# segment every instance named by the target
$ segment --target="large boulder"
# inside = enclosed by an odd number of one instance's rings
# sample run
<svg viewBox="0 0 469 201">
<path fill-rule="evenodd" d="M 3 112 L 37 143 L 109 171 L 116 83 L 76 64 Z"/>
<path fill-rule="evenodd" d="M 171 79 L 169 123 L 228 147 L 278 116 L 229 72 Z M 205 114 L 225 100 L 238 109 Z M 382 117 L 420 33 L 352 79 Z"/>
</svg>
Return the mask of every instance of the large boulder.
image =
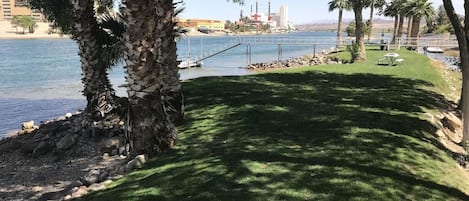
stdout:
<svg viewBox="0 0 469 201">
<path fill-rule="evenodd" d="M 13 139 L 1 144 L 0 147 L 0 154 L 12 152 L 16 150 L 21 147 L 21 143 L 15 139 Z"/>
<path fill-rule="evenodd" d="M 106 138 L 102 140 L 99 144 L 100 150 L 103 153 L 112 153 L 114 149 L 115 150 L 119 150 L 119 148 L 125 145 L 125 139 L 122 137 L 113 137 L 109 138 Z"/>
<path fill-rule="evenodd" d="M 21 124 L 22 128 L 22 130 L 33 129 L 35 125 L 33 120 L 25 122 L 24 122 Z"/>
<path fill-rule="evenodd" d="M 33 153 L 33 157 L 37 157 L 41 155 L 43 155 L 49 152 L 54 149 L 53 145 L 50 144 L 46 142 L 42 142 L 34 148 Z"/>
<path fill-rule="evenodd" d="M 77 136 L 74 135 L 69 133 L 60 139 L 56 144 L 57 149 L 62 150 L 66 150 L 72 147 L 77 141 Z"/>
<path fill-rule="evenodd" d="M 95 183 L 99 182 L 100 170 L 97 169 L 89 171 L 82 179 L 81 179 L 84 184 L 88 186 Z"/>
<path fill-rule="evenodd" d="M 146 155 L 138 155 L 132 160 L 127 163 L 125 167 L 126 171 L 129 171 L 143 167 L 143 165 L 147 162 L 148 158 L 148 156 Z"/>
</svg>

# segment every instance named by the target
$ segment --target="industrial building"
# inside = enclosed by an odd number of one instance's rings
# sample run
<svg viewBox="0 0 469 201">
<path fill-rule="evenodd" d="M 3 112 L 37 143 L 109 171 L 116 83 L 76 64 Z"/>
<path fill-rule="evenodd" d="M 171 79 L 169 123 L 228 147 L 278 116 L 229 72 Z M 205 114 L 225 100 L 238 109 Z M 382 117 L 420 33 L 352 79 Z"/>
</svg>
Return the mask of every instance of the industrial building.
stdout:
<svg viewBox="0 0 469 201">
<path fill-rule="evenodd" d="M 177 19 L 178 24 L 182 27 L 196 30 L 201 29 L 203 29 L 215 31 L 221 31 L 225 29 L 225 23 L 227 23 L 223 20 L 217 20 L 197 19 Z"/>
<path fill-rule="evenodd" d="M 15 16 L 31 16 L 37 21 L 43 21 L 44 19 L 43 15 L 37 10 L 33 10 L 28 7 L 28 3 L 27 0 L 1 0 L 0 7 L 0 21 L 6 20 L 10 20 Z"/>
</svg>

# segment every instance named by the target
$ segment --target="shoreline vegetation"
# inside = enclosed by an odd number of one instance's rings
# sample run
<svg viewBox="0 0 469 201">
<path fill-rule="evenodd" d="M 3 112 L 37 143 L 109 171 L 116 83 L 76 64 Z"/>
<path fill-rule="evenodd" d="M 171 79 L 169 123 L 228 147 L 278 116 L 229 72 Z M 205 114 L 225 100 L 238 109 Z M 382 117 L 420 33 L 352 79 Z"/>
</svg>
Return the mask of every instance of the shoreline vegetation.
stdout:
<svg viewBox="0 0 469 201">
<path fill-rule="evenodd" d="M 50 28 L 49 27 L 50 24 L 41 22 L 37 23 L 37 27 L 34 33 L 27 33 L 27 29 L 24 34 L 15 32 L 17 31 L 9 21 L 0 21 L 0 39 L 65 39 L 70 38 L 70 36 L 56 33 L 48 33 Z M 225 32 L 219 31 L 207 34 L 200 32 L 196 31 L 192 31 L 185 34 L 192 36 L 205 36 L 209 37 L 214 36 L 226 36 L 229 35 Z M 233 35 L 241 36 L 244 35 L 256 35 L 256 32 L 246 32 L 244 33 L 233 33 Z M 22 32 L 22 28 L 18 28 L 18 32 Z M 267 33 L 260 33 L 263 34 L 269 34 Z"/>
<path fill-rule="evenodd" d="M 77 198 L 88 195 L 84 200 L 135 200 L 151 194 L 150 199 L 166 196 L 174 201 L 189 197 L 195 200 L 244 198 L 274 200 L 343 199 L 353 197 L 379 200 L 386 199 L 469 200 L 469 173 L 462 168 L 467 165 L 456 159 L 466 152 L 456 143 L 460 138 L 461 123 L 458 117 L 450 112 L 451 104 L 458 96 L 459 74 L 448 70 L 426 57 L 406 50 L 398 51 L 407 62 L 398 66 L 378 66 L 374 61 L 380 58 L 385 51 L 369 50 L 368 54 L 369 62 L 343 65 L 339 61 L 329 62 L 333 58 L 346 58 L 347 52 L 326 52 L 310 58 L 322 58 L 319 66 L 298 62 L 290 67 L 289 61 L 280 68 L 256 66 L 255 70 L 267 70 L 257 75 L 198 78 L 182 83 L 187 92 L 188 113 L 186 122 L 179 128 L 181 137 L 175 150 L 153 159 L 143 157 L 130 161 L 125 159 L 125 131 L 123 121 L 118 118 L 99 123 L 87 130 L 79 130 L 79 114 L 68 114 L 53 121 L 46 122 L 37 129 L 32 121 L 23 123 L 23 134 L 0 140 L 0 154 L 4 155 L 0 171 L 0 199 L 32 199 L 53 200 Z M 210 86 L 226 86 L 222 89 L 205 90 Z M 140 186 L 138 192 L 131 186 L 137 181 Z M 197 189 L 211 189 L 202 195 Z M 234 189 L 237 193 L 227 192 L 223 189 Z M 267 188 L 251 184 L 260 183 Z M 281 143 L 274 143 L 279 140 L 286 140 Z M 197 174 L 195 177 L 182 176 Z M 299 178 L 308 178 L 306 182 Z"/>
</svg>

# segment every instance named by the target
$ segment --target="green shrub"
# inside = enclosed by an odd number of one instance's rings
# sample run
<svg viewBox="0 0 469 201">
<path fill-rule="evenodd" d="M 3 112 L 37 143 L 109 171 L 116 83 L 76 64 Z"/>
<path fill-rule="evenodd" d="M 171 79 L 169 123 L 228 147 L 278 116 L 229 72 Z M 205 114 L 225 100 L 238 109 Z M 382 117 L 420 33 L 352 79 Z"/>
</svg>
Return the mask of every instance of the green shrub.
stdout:
<svg viewBox="0 0 469 201">
<path fill-rule="evenodd" d="M 347 51 L 349 51 L 351 56 L 351 61 L 349 62 L 354 63 L 359 56 L 360 51 L 360 47 L 359 47 L 358 43 L 357 43 L 354 41 L 353 40 L 351 45 L 347 45 Z"/>
</svg>

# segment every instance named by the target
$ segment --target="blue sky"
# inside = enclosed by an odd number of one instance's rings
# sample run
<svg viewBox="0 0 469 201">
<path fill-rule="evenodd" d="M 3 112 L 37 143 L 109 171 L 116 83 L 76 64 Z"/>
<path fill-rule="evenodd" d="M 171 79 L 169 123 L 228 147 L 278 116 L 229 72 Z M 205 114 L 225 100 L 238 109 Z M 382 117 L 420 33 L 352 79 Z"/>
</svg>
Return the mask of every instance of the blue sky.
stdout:
<svg viewBox="0 0 469 201">
<path fill-rule="evenodd" d="M 243 7 L 237 4 L 231 3 L 226 0 L 184 0 L 186 10 L 182 13 L 182 17 L 187 18 L 212 19 L 225 20 L 235 20 L 239 18 L 240 10 L 243 9 L 245 14 L 250 14 L 250 5 L 255 4 L 255 0 L 246 0 L 246 3 Z M 328 13 L 328 2 L 331 0 L 271 0 L 272 8 L 272 12 L 278 12 L 280 6 L 283 5 L 288 6 L 289 14 L 289 20 L 294 24 L 299 24 L 322 21 L 329 20 L 331 21 L 336 20 L 338 11 Z M 453 0 L 453 2 L 457 12 L 462 14 L 464 13 L 463 6 L 463 0 Z M 267 4 L 268 0 L 259 0 L 259 10 L 267 13 Z M 430 0 L 436 7 L 442 4 L 442 0 Z M 346 12 L 344 17 L 346 18 L 353 19 L 353 12 Z M 368 16 L 369 11 L 365 10 L 364 15 L 366 19 Z"/>
</svg>

